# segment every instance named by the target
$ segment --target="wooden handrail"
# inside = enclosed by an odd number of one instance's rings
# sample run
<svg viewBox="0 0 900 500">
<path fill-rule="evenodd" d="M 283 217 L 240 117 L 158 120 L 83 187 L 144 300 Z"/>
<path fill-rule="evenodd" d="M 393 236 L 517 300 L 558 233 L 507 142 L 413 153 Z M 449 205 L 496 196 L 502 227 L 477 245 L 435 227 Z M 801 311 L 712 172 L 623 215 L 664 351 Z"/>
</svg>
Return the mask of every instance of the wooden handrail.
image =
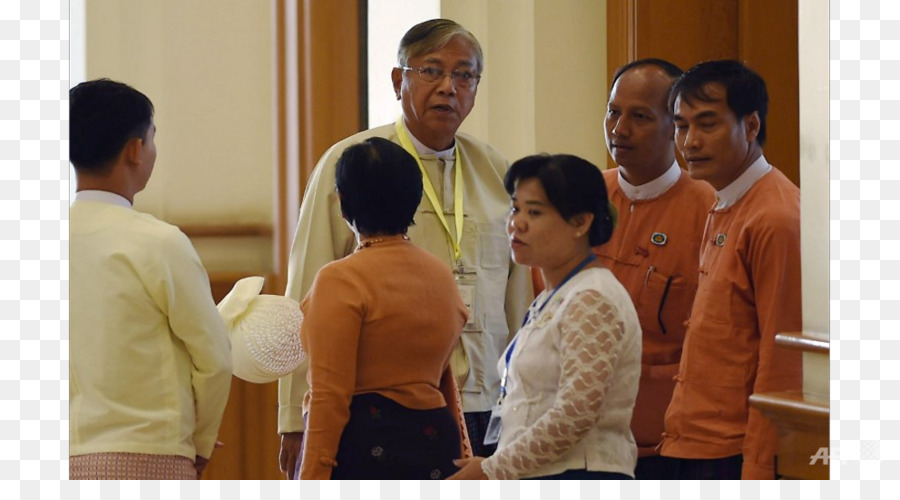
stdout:
<svg viewBox="0 0 900 500">
<path fill-rule="evenodd" d="M 794 333 L 780 333 L 775 336 L 775 344 L 785 348 L 809 352 L 827 354 L 829 353 L 829 340 L 816 337 L 800 332 Z"/>
<path fill-rule="evenodd" d="M 272 225 L 260 224 L 185 224 L 179 226 L 182 232 L 186 234 L 189 238 L 210 237 L 271 237 L 273 233 Z"/>
<path fill-rule="evenodd" d="M 773 416 L 778 416 L 783 420 L 803 423 L 810 426 L 828 427 L 829 417 L 829 402 L 825 400 L 818 400 L 806 397 L 801 391 L 786 391 L 777 393 L 752 394 L 749 399 L 751 406 L 759 410 L 774 420 Z"/>
</svg>

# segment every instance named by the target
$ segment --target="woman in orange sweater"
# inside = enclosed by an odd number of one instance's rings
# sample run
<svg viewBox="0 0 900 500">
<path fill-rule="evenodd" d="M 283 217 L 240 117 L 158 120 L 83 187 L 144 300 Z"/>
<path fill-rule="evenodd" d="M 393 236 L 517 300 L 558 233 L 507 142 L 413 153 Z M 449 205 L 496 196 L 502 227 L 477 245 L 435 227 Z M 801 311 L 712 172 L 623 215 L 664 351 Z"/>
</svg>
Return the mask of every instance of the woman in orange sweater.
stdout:
<svg viewBox="0 0 900 500">
<path fill-rule="evenodd" d="M 336 168 L 336 188 L 344 217 L 357 236 L 357 251 L 322 268 L 301 305 L 304 316 L 300 337 L 309 358 L 309 390 L 303 399 L 307 425 L 300 469 L 300 479 L 442 479 L 456 471 L 453 460 L 461 457 L 465 433 L 459 414 L 455 382 L 449 367 L 450 354 L 466 321 L 467 312 L 449 268 L 442 261 L 414 245 L 405 234 L 422 196 L 422 177 L 414 159 L 399 146 L 382 138 L 372 138 L 349 148 L 341 155 Z"/>
</svg>

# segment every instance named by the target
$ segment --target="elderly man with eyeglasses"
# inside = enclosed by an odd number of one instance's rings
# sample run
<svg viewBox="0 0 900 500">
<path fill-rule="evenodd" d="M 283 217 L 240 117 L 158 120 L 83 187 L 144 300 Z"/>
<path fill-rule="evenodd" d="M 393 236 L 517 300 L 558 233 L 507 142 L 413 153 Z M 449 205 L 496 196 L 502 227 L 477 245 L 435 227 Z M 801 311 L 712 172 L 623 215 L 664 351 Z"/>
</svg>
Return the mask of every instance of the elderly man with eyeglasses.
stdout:
<svg viewBox="0 0 900 500">
<path fill-rule="evenodd" d="M 533 296 L 529 270 L 513 264 L 505 233 L 505 217 L 509 209 L 509 200 L 502 181 L 509 164 L 495 148 L 457 131 L 473 107 L 484 64 L 480 44 L 472 34 L 453 20 L 433 19 L 413 26 L 403 37 L 398 48 L 398 65 L 390 71 L 396 98 L 402 102 L 402 115 L 396 122 L 360 132 L 333 145 L 317 163 L 306 189 L 290 256 L 286 295 L 300 301 L 310 288 L 320 267 L 350 254 L 356 247 L 356 239 L 341 216 L 339 199 L 335 191 L 335 166 L 344 149 L 372 137 L 383 137 L 403 146 L 416 160 L 423 174 L 424 195 L 408 233 L 412 242 L 445 261 L 452 270 L 469 315 L 451 362 L 462 398 L 465 420 L 475 456 L 490 456 L 495 446 L 484 445 L 484 435 L 493 405 L 499 396 L 499 375 L 495 367 L 510 337 L 517 329 Z M 293 373 L 279 381 L 279 432 L 282 436 L 280 466 L 290 480 L 295 477 L 304 432 L 317 432 L 304 426 L 305 396 L 309 389 L 306 362 Z"/>
</svg>

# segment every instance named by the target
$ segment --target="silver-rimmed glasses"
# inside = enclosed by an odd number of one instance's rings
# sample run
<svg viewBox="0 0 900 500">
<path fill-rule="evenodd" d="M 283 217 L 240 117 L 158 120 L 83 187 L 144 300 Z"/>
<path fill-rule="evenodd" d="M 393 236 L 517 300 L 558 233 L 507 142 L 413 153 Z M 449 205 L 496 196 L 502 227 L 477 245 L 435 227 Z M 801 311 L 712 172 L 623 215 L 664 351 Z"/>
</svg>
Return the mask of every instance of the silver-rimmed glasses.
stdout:
<svg viewBox="0 0 900 500">
<path fill-rule="evenodd" d="M 422 66 L 415 68 L 404 66 L 399 69 L 406 71 L 415 71 L 423 81 L 430 83 L 441 81 L 448 73 L 440 68 L 432 66 Z M 461 71 L 457 70 L 453 70 L 449 74 L 452 80 L 461 88 L 475 88 L 481 79 L 481 75 L 465 70 Z"/>
</svg>

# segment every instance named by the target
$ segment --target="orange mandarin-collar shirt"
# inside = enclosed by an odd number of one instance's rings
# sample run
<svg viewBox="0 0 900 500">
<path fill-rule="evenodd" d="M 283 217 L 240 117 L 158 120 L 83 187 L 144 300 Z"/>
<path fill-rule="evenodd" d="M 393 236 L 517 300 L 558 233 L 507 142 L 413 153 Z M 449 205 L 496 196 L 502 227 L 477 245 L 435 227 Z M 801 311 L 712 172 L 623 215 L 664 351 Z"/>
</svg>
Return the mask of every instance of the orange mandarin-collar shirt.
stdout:
<svg viewBox="0 0 900 500">
<path fill-rule="evenodd" d="M 699 286 L 686 334 L 680 367 L 672 400 L 665 417 L 666 434 L 661 449 L 661 455 L 682 458 L 718 458 L 743 454 L 742 479 L 773 479 L 777 439 L 776 428 L 758 410 L 750 408 L 748 398 L 752 394 L 801 388 L 801 353 L 774 346 L 776 333 L 798 331 L 802 328 L 801 299 L 799 190 L 776 168 L 760 179 L 733 206 L 712 212 L 709 216 L 701 250 Z"/>
<path fill-rule="evenodd" d="M 372 245 L 322 267 L 302 304 L 304 319 L 301 329 L 301 340 L 308 355 L 310 389 L 303 400 L 308 418 L 300 477 L 304 479 L 329 479 L 341 434 L 349 418 L 349 406 L 353 395 L 374 392 L 389 398 L 408 408 L 425 410 L 448 406 L 456 416 L 455 387 L 449 368 L 450 353 L 466 321 L 467 312 L 449 268 L 446 264 L 409 241 L 390 239 Z"/>
<path fill-rule="evenodd" d="M 708 183 L 691 179 L 683 170 L 674 185 L 655 198 L 631 201 L 619 186 L 618 169 L 610 169 L 603 172 L 610 200 L 618 212 L 618 222 L 609 242 L 594 249 L 602 262 L 626 288 L 637 310 L 642 330 L 642 366 L 639 390 L 632 418 L 631 427 L 641 456 L 655 455 L 664 430 L 664 416 L 673 392 L 685 334 L 685 324 L 689 316 L 697 288 L 700 245 L 707 215 L 715 202 L 715 192 Z"/>
</svg>

